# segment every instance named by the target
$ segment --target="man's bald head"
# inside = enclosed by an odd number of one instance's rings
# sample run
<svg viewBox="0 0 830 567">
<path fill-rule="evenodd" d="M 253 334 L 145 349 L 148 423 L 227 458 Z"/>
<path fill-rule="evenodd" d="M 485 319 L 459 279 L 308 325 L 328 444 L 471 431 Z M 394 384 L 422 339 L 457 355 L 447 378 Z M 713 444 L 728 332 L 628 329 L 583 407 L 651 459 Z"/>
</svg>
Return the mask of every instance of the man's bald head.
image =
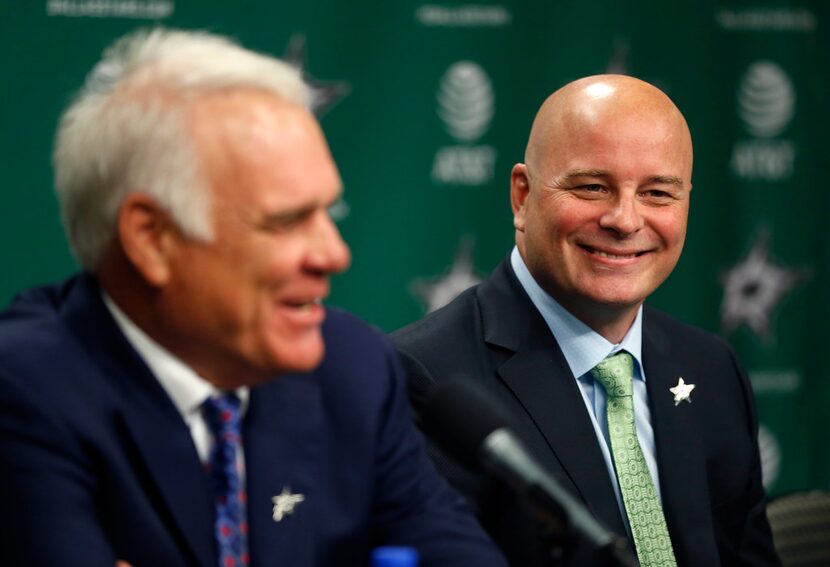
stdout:
<svg viewBox="0 0 830 567">
<path fill-rule="evenodd" d="M 692 144 L 688 126 L 682 114 L 668 96 L 655 86 L 633 77 L 622 75 L 594 75 L 571 82 L 551 94 L 542 105 L 534 119 L 525 154 L 525 161 L 531 171 L 537 171 L 537 167 L 541 167 L 546 156 L 557 151 L 559 145 L 568 143 L 569 138 L 587 128 L 605 125 L 612 127 L 619 120 L 642 121 L 644 125 L 661 123 L 667 128 L 667 135 L 675 136 L 682 151 L 687 152 L 690 166 L 692 158 Z"/>
<path fill-rule="evenodd" d="M 617 75 L 600 75 L 577 80 L 556 91 L 542 104 L 531 130 L 524 163 L 515 165 L 511 177 L 511 197 L 518 250 L 535 280 L 556 300 L 579 319 L 612 342 L 619 342 L 628 330 L 641 304 L 668 276 L 678 261 L 684 243 L 691 187 L 692 147 L 688 126 L 674 103 L 656 87 L 635 78 Z"/>
</svg>

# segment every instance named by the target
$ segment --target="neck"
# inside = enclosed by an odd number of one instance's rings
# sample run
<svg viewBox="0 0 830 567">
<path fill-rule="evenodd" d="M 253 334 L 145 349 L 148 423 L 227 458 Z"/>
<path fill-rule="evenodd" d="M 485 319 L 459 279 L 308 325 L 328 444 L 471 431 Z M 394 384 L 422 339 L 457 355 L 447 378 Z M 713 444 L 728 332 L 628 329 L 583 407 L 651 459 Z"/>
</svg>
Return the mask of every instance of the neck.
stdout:
<svg viewBox="0 0 830 567">
<path fill-rule="evenodd" d="M 557 298 L 561 305 L 573 315 L 605 339 L 614 344 L 620 343 L 629 331 L 635 320 L 639 309 L 642 303 L 631 306 L 587 305 L 582 305 L 578 302 L 561 301 Z"/>
<path fill-rule="evenodd" d="M 206 381 L 221 389 L 233 389 L 243 386 L 261 383 L 273 377 L 274 372 L 253 368 L 243 360 L 230 357 L 220 349 L 205 346 L 181 325 L 175 316 L 175 310 L 166 306 L 163 291 L 147 283 L 125 257 L 109 257 L 95 273 L 101 287 L 124 314 L 145 334 L 189 367 Z"/>
</svg>

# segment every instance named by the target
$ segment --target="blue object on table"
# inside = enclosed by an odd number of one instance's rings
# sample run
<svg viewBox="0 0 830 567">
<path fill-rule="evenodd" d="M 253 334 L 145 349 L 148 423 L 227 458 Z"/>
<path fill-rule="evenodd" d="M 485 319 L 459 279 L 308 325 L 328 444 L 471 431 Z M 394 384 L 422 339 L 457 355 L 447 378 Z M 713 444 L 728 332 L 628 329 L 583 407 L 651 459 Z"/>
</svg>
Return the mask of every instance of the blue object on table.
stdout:
<svg viewBox="0 0 830 567">
<path fill-rule="evenodd" d="M 376 548 L 372 551 L 371 558 L 371 567 L 417 567 L 418 563 L 418 553 L 414 548 L 408 547 L 403 547 L 388 546 Z"/>
</svg>

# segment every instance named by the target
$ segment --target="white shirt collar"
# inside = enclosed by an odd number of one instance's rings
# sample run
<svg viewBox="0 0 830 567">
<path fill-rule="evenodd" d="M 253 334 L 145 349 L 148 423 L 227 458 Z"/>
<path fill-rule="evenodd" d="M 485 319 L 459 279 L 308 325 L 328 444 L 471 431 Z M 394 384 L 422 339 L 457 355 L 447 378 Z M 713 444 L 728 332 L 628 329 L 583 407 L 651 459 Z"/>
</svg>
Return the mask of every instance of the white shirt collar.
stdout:
<svg viewBox="0 0 830 567">
<path fill-rule="evenodd" d="M 173 402 L 186 423 L 194 413 L 200 412 L 200 406 L 208 397 L 222 395 L 223 391 L 210 384 L 182 361 L 152 339 L 134 323 L 127 316 L 106 293 L 102 291 L 103 301 L 129 342 L 145 362 Z M 241 409 L 244 414 L 249 399 L 249 388 L 242 387 L 235 390 L 241 401 Z"/>
<path fill-rule="evenodd" d="M 560 347 L 575 378 L 583 377 L 597 364 L 611 354 L 624 349 L 633 356 L 636 362 L 635 377 L 645 380 L 642 369 L 642 305 L 639 309 L 632 325 L 621 342 L 614 345 L 574 316 L 563 307 L 538 284 L 529 271 L 518 250 L 515 246 L 510 258 L 513 269 L 520 283 L 537 309 L 544 318 Z"/>
</svg>

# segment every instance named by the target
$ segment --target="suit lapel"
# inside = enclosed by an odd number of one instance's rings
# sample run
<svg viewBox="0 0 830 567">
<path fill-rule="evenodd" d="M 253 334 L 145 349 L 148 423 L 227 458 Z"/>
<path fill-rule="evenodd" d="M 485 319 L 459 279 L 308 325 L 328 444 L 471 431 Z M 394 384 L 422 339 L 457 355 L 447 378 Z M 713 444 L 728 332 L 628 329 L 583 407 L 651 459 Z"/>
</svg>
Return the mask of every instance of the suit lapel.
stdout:
<svg viewBox="0 0 830 567">
<path fill-rule="evenodd" d="M 163 509 L 162 517 L 172 518 L 172 533 L 177 534 L 197 563 L 203 565 L 216 564 L 212 522 L 213 509 L 207 480 L 198 458 L 189 430 L 166 393 L 120 331 L 103 304 L 97 284 L 88 276 L 81 276 L 61 312 L 61 317 L 79 338 L 104 377 L 120 395 L 122 402 L 122 413 L 120 417 L 131 440 L 124 443 L 127 452 L 132 445 L 137 449 L 138 461 L 144 463 L 157 494 L 149 493 L 148 498 Z"/>
<path fill-rule="evenodd" d="M 486 343 L 511 352 L 496 370 L 527 413 L 568 478 L 594 515 L 610 529 L 620 534 L 626 533 L 604 460 L 598 445 L 595 432 L 577 384 L 560 349 L 545 322 L 523 290 L 505 260 L 479 291 Z M 547 451 L 537 440 L 527 439 L 531 449 L 544 462 Z"/>
<path fill-rule="evenodd" d="M 245 451 L 248 499 L 249 543 L 252 565 L 263 565 L 266 561 L 289 565 L 315 565 L 313 534 L 320 530 L 314 529 L 313 522 L 320 519 L 314 483 L 318 476 L 316 469 L 322 444 L 320 436 L 324 429 L 320 424 L 323 414 L 317 377 L 312 375 L 283 376 L 275 382 L 252 389 L 250 406 L 246 415 L 243 435 Z M 295 506 L 293 513 L 285 515 L 278 521 L 273 517 L 274 497 L 282 493 L 285 488 L 295 495 L 301 494 L 305 499 Z"/>
<path fill-rule="evenodd" d="M 685 402 L 675 406 L 672 393 L 668 389 L 677 385 L 679 377 L 690 383 L 695 383 L 695 376 L 688 374 L 689 370 L 671 360 L 667 333 L 650 320 L 648 309 L 644 313 L 643 358 L 652 424 L 653 424 L 663 506 L 676 554 L 680 563 L 715 564 L 719 562 L 716 554 L 711 557 L 706 557 L 707 551 L 716 549 L 709 505 L 707 476 L 701 440 L 698 435 L 692 416 L 692 406 Z"/>
<path fill-rule="evenodd" d="M 201 565 L 215 564 L 215 544 L 212 524 L 214 512 L 207 478 L 199 462 L 189 431 L 178 414 L 172 416 L 155 408 L 131 406 L 124 411 L 125 424 L 161 496 L 161 500 L 173 518 L 176 527 Z"/>
</svg>

